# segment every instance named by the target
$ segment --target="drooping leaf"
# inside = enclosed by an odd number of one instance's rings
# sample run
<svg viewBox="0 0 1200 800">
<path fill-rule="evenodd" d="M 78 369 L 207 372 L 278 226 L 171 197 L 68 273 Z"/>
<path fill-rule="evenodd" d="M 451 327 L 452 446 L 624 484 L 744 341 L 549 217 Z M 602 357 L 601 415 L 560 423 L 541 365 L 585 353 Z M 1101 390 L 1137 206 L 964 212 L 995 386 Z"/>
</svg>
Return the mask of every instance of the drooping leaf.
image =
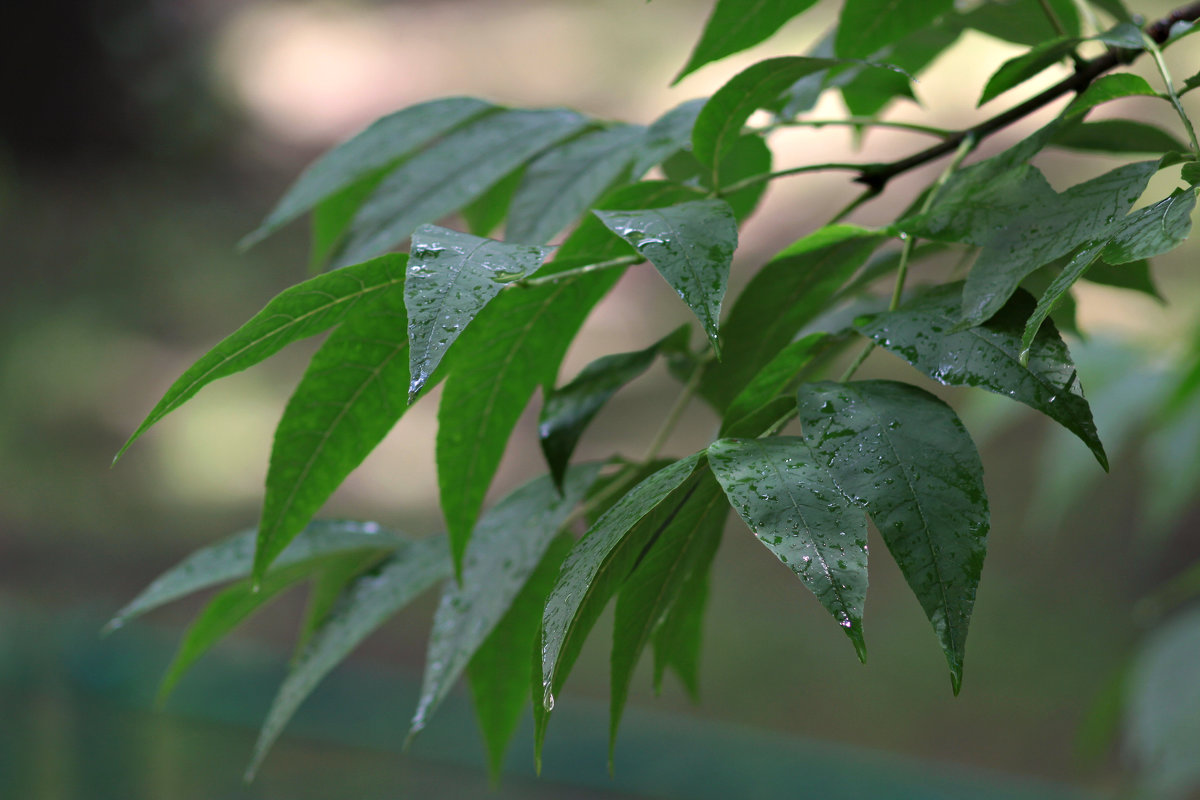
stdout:
<svg viewBox="0 0 1200 800">
<path fill-rule="evenodd" d="M 620 590 L 616 605 L 611 665 L 609 762 L 611 766 L 618 728 L 635 668 L 642 653 L 677 600 L 685 583 L 697 566 L 710 563 L 720 541 L 729 508 L 717 482 L 708 471 L 697 477 L 695 487 L 678 500 L 678 509 L 673 511 L 672 518 L 661 530 Z"/>
<path fill-rule="evenodd" d="M 648 126 L 632 169 L 632 177 L 639 178 L 648 170 L 681 150 L 690 146 L 691 136 L 697 117 L 709 98 L 696 98 L 684 102 L 663 115 Z"/>
<path fill-rule="evenodd" d="M 652 209 L 600 211 L 594 212 L 606 226 L 648 259 L 697 316 L 719 357 L 720 351 L 718 336 L 719 316 L 738 235 L 737 223 L 733 211 L 724 200 L 708 199 Z"/>
<path fill-rule="evenodd" d="M 688 332 L 686 327 L 682 327 L 658 342 L 643 350 L 604 356 L 590 363 L 569 383 L 556 389 L 547 396 L 539 420 L 538 432 L 542 450 L 555 482 L 560 484 L 571 456 L 585 428 L 612 396 L 622 387 L 644 372 L 660 352 L 676 351 L 687 347 Z"/>
<path fill-rule="evenodd" d="M 1127 216 L 1104 248 L 1100 258 L 1113 265 L 1121 265 L 1163 254 L 1173 249 L 1187 239 L 1191 229 L 1191 216 L 1196 204 L 1196 189 L 1190 188 L 1185 190 L 1177 189 L 1169 196 L 1160 201 Z"/>
<path fill-rule="evenodd" d="M 342 321 L 361 302 L 402 283 L 404 279 L 405 256 L 393 255 L 379 258 L 336 273 L 314 277 L 282 292 L 246 323 L 215 346 L 178 378 L 118 452 L 117 459 L 149 428 L 188 400 L 210 382 L 248 368 L 266 359 L 290 343 L 322 332 Z"/>
<path fill-rule="evenodd" d="M 989 519 L 982 465 L 973 441 L 952 409 L 936 397 L 910 384 L 887 381 L 862 381 L 844 384 L 828 382 L 802 385 L 798 397 L 801 422 L 817 463 L 828 464 L 838 487 L 867 510 L 935 630 L 947 658 L 956 695 L 960 687 L 967 629 L 984 560 Z"/>
<path fill-rule="evenodd" d="M 247 780 L 254 775 L 266 754 L 296 710 L 321 680 L 363 640 L 413 599 L 450 574 L 451 565 L 444 537 L 437 537 L 413 542 L 400 549 L 378 568 L 358 578 L 347 591 L 295 660 L 275 697 L 259 735 L 247 773 Z"/>
<path fill-rule="evenodd" d="M 721 435 L 725 435 L 729 426 L 736 423 L 769 403 L 785 391 L 786 387 L 795 379 L 802 368 L 809 363 L 821 349 L 829 344 L 830 336 L 824 333 L 813 333 L 789 344 L 757 372 L 730 403 L 722 422 Z"/>
<path fill-rule="evenodd" d="M 749 48 L 769 38 L 787 22 L 815 4 L 815 0 L 760 0 L 749 6 L 740 0 L 717 0 L 703 31 L 687 62 L 672 83 L 677 83 L 684 77 L 704 65 Z"/>
<path fill-rule="evenodd" d="M 1134 96 L 1149 96 L 1158 97 L 1159 93 L 1153 89 L 1145 79 L 1133 73 L 1116 73 L 1099 77 L 1080 95 L 1069 105 L 1065 113 L 1069 116 L 1079 115 L 1099 105 L 1120 98 Z"/>
<path fill-rule="evenodd" d="M 966 13 L 958 16 L 956 23 L 1005 41 L 1032 47 L 1059 35 L 1045 15 L 1037 0 L 1016 0 L 1012 2 L 1001 0 L 990 0 L 979 4 Z M 1050 5 L 1068 36 L 1080 35 L 1080 19 L 1074 3 L 1069 0 L 1050 0 Z"/>
<path fill-rule="evenodd" d="M 1151 124 L 1120 119 L 1107 119 L 1065 126 L 1050 142 L 1051 146 L 1073 150 L 1113 153 L 1152 153 L 1185 152 L 1189 149 L 1174 136 Z"/>
<path fill-rule="evenodd" d="M 589 312 L 623 274 L 622 269 L 610 269 L 542 286 L 514 288 L 504 292 L 485 308 L 456 345 L 455 367 L 448 378 L 439 410 L 437 458 L 441 503 L 455 561 L 459 563 L 480 506 L 516 422 L 538 385 L 553 385 L 562 357 Z M 559 248 L 554 259 L 539 271 L 542 278 L 569 268 L 598 262 L 632 252 L 626 243 L 613 235 L 596 219 L 588 217 Z M 646 182 L 616 189 L 598 203 L 599 207 L 649 207 L 672 204 L 699 196 L 695 191 L 664 182 Z"/>
<path fill-rule="evenodd" d="M 251 575 L 257 530 L 243 531 L 214 544 L 195 551 L 178 564 L 158 577 L 145 589 L 113 616 L 104 628 L 105 632 L 115 630 L 136 617 L 189 594 L 228 582 L 247 578 Z M 393 549 L 405 544 L 405 539 L 373 522 L 317 520 L 307 525 L 284 550 L 276 561 L 276 567 L 281 570 L 292 565 L 329 555 L 362 549 Z"/>
<path fill-rule="evenodd" d="M 708 453 L 713 470 L 731 504 L 761 542 L 806 585 L 840 625 L 853 644 L 860 659 L 865 660 L 866 650 L 862 632 L 862 611 L 867 589 L 867 528 L 864 514 L 842 493 L 825 464 L 803 439 L 796 437 L 771 437 L 763 439 L 722 439 L 709 446 Z"/>
<path fill-rule="evenodd" d="M 873 69 L 859 64 L 840 88 L 843 99 L 852 115 L 868 117 L 875 115 L 895 98 L 914 98 L 914 78 L 955 42 L 961 33 L 960 27 L 952 25 L 938 25 L 920 29 L 872 56 L 871 61 L 889 64 L 897 69 Z"/>
<path fill-rule="evenodd" d="M 760 62 L 744 70 L 729 81 L 711 97 L 698 114 L 692 132 L 693 154 L 705 166 L 714 172 L 720 159 L 732 146 L 741 133 L 742 127 L 754 111 L 777 100 L 782 93 L 804 76 L 837 65 L 838 60 L 801 57 L 781 57 Z"/>
<path fill-rule="evenodd" d="M 797 332 L 825 310 L 831 297 L 886 238 L 886 234 L 854 226 L 838 225 L 819 229 L 788 247 L 757 272 L 735 301 L 722 330 L 723 361 L 709 363 L 701 380 L 700 394 L 722 414 L 736 395 L 756 373 L 793 339 Z"/>
<path fill-rule="evenodd" d="M 368 173 L 344 188 L 324 198 L 312 208 L 310 216 L 310 246 L 309 265 L 310 271 L 317 273 L 325 270 L 338 247 L 355 214 L 370 195 L 390 171 L 391 167 L 384 167 Z"/>
<path fill-rule="evenodd" d="M 1145 161 L 1122 166 L 1091 180 L 1071 187 L 1048 202 L 1039 198 L 999 225 L 987 241 L 967 278 L 963 294 L 963 324 L 979 324 L 1000 309 L 1026 276 L 1038 268 L 1070 252 L 1081 244 L 1106 237 L 1122 224 L 1122 219 L 1143 192 L 1149 179 L 1158 169 L 1158 161 Z"/>
<path fill-rule="evenodd" d="M 1025 322 L 1034 308 L 1034 298 L 1020 289 L 1001 311 L 981 326 L 955 331 L 962 283 L 942 285 L 907 302 L 896 311 L 866 316 L 855 323 L 861 332 L 939 382 L 948 385 L 979 387 L 1014 399 L 1050 417 L 1080 438 L 1092 451 L 1101 465 L 1107 469 L 1107 460 L 1088 405 L 1083 396 L 1069 352 L 1052 324 L 1043 325 L 1031 347 L 1027 366 L 1020 364 L 1021 340 Z"/>
<path fill-rule="evenodd" d="M 409 352 L 411 379 L 408 395 L 410 403 L 426 383 L 448 349 L 482 309 L 509 283 L 529 276 L 538 270 L 550 249 L 544 247 L 504 243 L 432 225 L 421 225 L 413 234 L 404 290 L 404 300 L 408 316 Z"/>
<path fill-rule="evenodd" d="M 540 679 L 535 682 L 534 702 L 536 727 L 535 748 L 539 758 L 549 713 L 586 636 L 606 604 L 632 571 L 645 548 L 675 516 L 671 512 L 679 498 L 673 495 L 701 466 L 702 454 L 696 454 L 665 467 L 639 483 L 605 512 L 568 554 L 556 583 L 546 603 L 541 625 L 541 660 Z M 649 520 L 643 519 L 663 508 Z M 536 712 L 539 701 L 543 712 Z"/>
<path fill-rule="evenodd" d="M 717 172 L 725 185 L 732 185 L 744 179 L 770 173 L 773 154 L 761 135 L 747 134 L 738 138 L 731 149 L 721 158 Z M 702 165 L 690 151 L 680 151 L 662 163 L 662 169 L 669 180 L 686 185 L 695 185 L 711 191 L 717 188 L 712 184 L 713 173 Z M 722 194 L 722 198 L 728 203 L 739 220 L 744 220 L 753 212 L 768 186 L 768 181 L 759 181 L 732 192 Z"/>
<path fill-rule="evenodd" d="M 835 50 L 838 57 L 846 59 L 865 58 L 879 50 L 929 25 L 942 15 L 953 10 L 953 0 L 846 0 L 841 11 L 835 42 Z"/>
<path fill-rule="evenodd" d="M 1022 337 L 1020 357 L 1023 361 L 1028 358 L 1029 349 L 1041 325 L 1064 297 L 1068 295 L 1070 289 L 1086 272 L 1099 257 L 1104 247 L 1104 242 L 1087 244 L 1074 255 L 1052 281 L 1038 300 L 1035 308 L 1026 323 Z"/>
<path fill-rule="evenodd" d="M 981 106 L 1010 89 L 1032 78 L 1063 59 L 1075 50 L 1080 40 L 1074 37 L 1060 37 L 1040 43 L 1027 52 L 1006 61 L 989 79 L 976 106 Z"/>
<path fill-rule="evenodd" d="M 599 472 L 600 464 L 587 464 L 568 471 L 561 493 L 547 475 L 518 488 L 480 518 L 464 557 L 461 580 L 447 582 L 434 618 L 419 701 L 411 723 L 410 738 L 422 729 L 480 647 L 506 613 L 560 531 L 563 522 L 580 501 Z M 522 667 L 519 671 L 521 687 L 529 687 L 524 660 L 527 648 L 520 651 Z"/>
<path fill-rule="evenodd" d="M 1083 278 L 1087 281 L 1113 287 L 1138 291 L 1150 296 L 1161 303 L 1165 303 L 1165 299 L 1156 286 L 1150 271 L 1150 263 L 1144 259 L 1115 266 L 1100 260 L 1093 264 Z"/>
<path fill-rule="evenodd" d="M 307 523 L 342 482 L 380 442 L 407 409 L 406 394 L 409 385 L 408 342 L 402 285 L 397 284 L 361 303 L 320 347 L 288 402 L 275 433 L 266 484 L 255 559 L 254 576 L 260 579 L 268 566 Z"/>
<path fill-rule="evenodd" d="M 525 166 L 514 170 L 472 201 L 461 208 L 459 213 L 466 225 L 469 233 L 483 237 L 490 236 L 500 224 L 508 213 L 516 190 L 525 175 Z"/>
<path fill-rule="evenodd" d="M 410 235 L 421 224 L 433 222 L 469 203 L 521 165 L 545 149 L 583 129 L 587 124 L 587 119 L 573 111 L 552 110 L 505 110 L 490 114 L 456 129 L 424 151 L 403 163 L 383 180 L 355 215 L 342 248 L 335 262 L 339 266 L 356 263 L 394 246 Z"/>
<path fill-rule="evenodd" d="M 530 699 L 530 666 L 539 667 L 538 659 L 529 657 L 538 643 L 543 606 L 557 577 L 563 560 L 575 541 L 570 535 L 561 534 L 552 541 L 540 563 L 512 602 L 508 610 L 473 656 L 467 670 L 476 713 L 488 755 L 488 764 L 493 784 L 499 780 L 504 756 Z"/>
<path fill-rule="evenodd" d="M 619 125 L 585 134 L 545 153 L 530 164 L 514 196 L 505 235 L 506 241 L 534 244 L 543 244 L 586 211 L 599 196 L 623 175 L 627 174 L 632 161 L 645 139 L 646 130 L 643 126 Z"/>
<path fill-rule="evenodd" d="M 412 152 L 473 119 L 477 119 L 497 110 L 496 106 L 475 98 L 453 97 L 418 104 L 378 119 L 359 134 L 325 154 L 301 175 L 259 227 L 243 240 L 243 246 L 249 246 L 370 173 L 386 168 Z"/>
<path fill-rule="evenodd" d="M 389 551 L 373 550 L 361 550 L 336 559 L 327 559 L 318 565 L 312 577 L 305 614 L 297 640 L 296 653 L 302 652 L 315 631 L 322 625 L 347 587 L 361 575 L 379 565 L 387 555 Z"/>
</svg>

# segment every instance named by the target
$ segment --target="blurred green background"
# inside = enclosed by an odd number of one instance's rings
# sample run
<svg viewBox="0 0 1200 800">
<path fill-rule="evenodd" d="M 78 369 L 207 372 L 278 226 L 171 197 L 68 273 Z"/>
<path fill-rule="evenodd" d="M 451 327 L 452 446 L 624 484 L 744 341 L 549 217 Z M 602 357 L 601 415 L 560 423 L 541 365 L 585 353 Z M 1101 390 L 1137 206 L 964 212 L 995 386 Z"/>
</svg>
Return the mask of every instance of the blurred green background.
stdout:
<svg viewBox="0 0 1200 800">
<path fill-rule="evenodd" d="M 194 359 L 308 270 L 303 224 L 241 255 L 234 248 L 309 159 L 377 116 L 413 102 L 459 93 L 520 105 L 560 105 L 643 123 L 684 99 L 708 94 L 752 59 L 802 51 L 833 21 L 834 5 L 822 4 L 751 55 L 732 58 L 668 88 L 709 11 L 707 0 L 463 0 L 383 3 L 166 0 L 49 0 L 24 6 L 3 33 L 0 145 L 0 798 L 487 797 L 479 741 L 462 694 L 435 719 L 409 755 L 398 754 L 422 667 L 431 597 L 388 624 L 321 688 L 251 787 L 239 783 L 257 724 L 282 672 L 304 598 L 286 595 L 195 668 L 163 712 L 151 708 L 155 684 L 179 633 L 201 601 L 180 603 L 109 639 L 96 636 L 105 618 L 186 552 L 255 523 L 273 426 L 312 349 L 297 345 L 259 368 L 209 387 L 109 469 L 111 457 L 165 388 Z M 1190 351 L 1199 302 L 1192 244 L 1158 260 L 1154 274 L 1169 305 L 1132 292 L 1082 284 L 1077 294 L 1081 339 L 1072 344 L 1115 468 L 1104 479 L 1082 445 L 1001 399 L 945 391 L 980 440 L 993 504 L 991 547 L 976 606 L 963 693 L 953 698 L 935 637 L 877 540 L 866 624 L 872 660 L 862 667 L 821 608 L 738 524 L 731 523 L 717 561 L 702 670 L 703 705 L 693 708 L 675 684 L 656 700 L 639 679 L 611 780 L 604 771 L 608 665 L 605 619 L 586 648 L 551 727 L 545 778 L 533 780 L 528 735 L 522 734 L 498 797 L 1067 797 L 1106 793 L 1126 785 L 1131 762 L 1107 741 L 1105 692 L 1160 612 L 1136 601 L 1200 556 L 1200 419 L 1190 408 L 1165 435 L 1147 426 L 1147 411 L 1170 387 L 1167 369 Z M 372 519 L 421 535 L 439 529 L 432 455 L 436 396 L 417 406 L 331 501 L 324 515 Z M 689 316 L 652 271 L 630 275 L 589 321 L 564 370 L 565 379 L 598 354 L 644 346 Z M 733 285 L 854 195 L 843 175 L 783 181 L 744 230 Z M 1015 47 L 971 35 L 919 81 L 915 103 L 891 109 L 894 118 L 956 128 L 979 118 L 974 92 Z M 612 402 L 583 441 L 581 456 L 639 452 L 673 390 L 666 372 L 651 372 Z M 819 160 L 888 160 L 925 144 L 906 132 L 869 132 L 857 157 L 850 133 L 829 129 L 781 134 L 776 166 Z M 533 415 L 526 415 L 493 489 L 494 498 L 539 470 Z M 1039 162 L 1059 189 L 1112 166 L 1104 159 L 1062 154 Z M 922 171 L 858 214 L 864 224 L 884 222 L 930 174 Z M 716 420 L 697 406 L 671 444 L 679 455 L 707 442 Z M 887 354 L 875 354 L 861 373 L 926 382 Z M 1177 76 L 1196 73 L 1200 54 L 1170 53 Z M 983 148 L 991 153 L 1040 122 L 1035 116 Z M 1121 110 L 1140 119 L 1161 113 L 1134 101 Z M 830 98 L 812 116 L 841 112 Z"/>
</svg>

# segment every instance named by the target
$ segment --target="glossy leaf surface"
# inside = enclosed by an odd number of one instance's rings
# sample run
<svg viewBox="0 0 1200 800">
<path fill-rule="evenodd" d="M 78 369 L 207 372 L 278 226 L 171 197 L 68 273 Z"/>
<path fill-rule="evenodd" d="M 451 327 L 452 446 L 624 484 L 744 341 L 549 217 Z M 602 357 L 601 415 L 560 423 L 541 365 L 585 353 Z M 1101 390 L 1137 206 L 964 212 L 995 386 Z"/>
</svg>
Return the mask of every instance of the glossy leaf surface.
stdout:
<svg viewBox="0 0 1200 800">
<path fill-rule="evenodd" d="M 1087 244 L 1069 259 L 1067 263 L 1038 299 L 1036 306 L 1026 323 L 1021 342 L 1021 359 L 1027 358 L 1026 352 L 1030 347 L 1042 323 L 1068 294 L 1071 288 L 1099 257 L 1104 247 L 1104 242 Z"/>
<path fill-rule="evenodd" d="M 433 225 L 422 225 L 413 234 L 404 289 L 404 301 L 408 316 L 409 356 L 411 377 L 408 395 L 410 403 L 423 387 L 451 345 L 484 307 L 508 284 L 531 275 L 538 270 L 549 251 L 544 247 L 510 244 L 467 234 Z"/>
<path fill-rule="evenodd" d="M 1081 114 L 1101 104 L 1125 97 L 1136 96 L 1160 96 L 1143 77 L 1130 73 L 1117 73 L 1102 76 L 1097 79 L 1080 95 L 1071 103 L 1066 112 L 1068 116 Z"/>
<path fill-rule="evenodd" d="M 989 518 L 982 466 L 975 445 L 952 409 L 934 396 L 909 384 L 887 381 L 861 381 L 845 384 L 827 382 L 802 385 L 798 397 L 801 422 L 818 464 L 828 464 L 838 487 L 853 501 L 864 505 L 933 626 L 947 658 L 955 694 L 961 685 L 965 638 L 986 551 Z"/>
<path fill-rule="evenodd" d="M 846 0 L 841 11 L 835 42 L 835 52 L 841 58 L 866 58 L 883 48 L 927 26 L 939 17 L 953 9 L 953 0 Z"/>
<path fill-rule="evenodd" d="M 1160 255 L 1173 249 L 1185 241 L 1191 230 L 1191 216 L 1196 204 L 1196 189 L 1176 190 L 1169 197 L 1128 215 L 1104 248 L 1101 256 L 1108 264 L 1119 265 Z"/>
<path fill-rule="evenodd" d="M 266 359 L 290 343 L 322 332 L 339 323 L 362 301 L 403 283 L 406 258 L 402 254 L 381 257 L 345 270 L 312 278 L 282 292 L 246 323 L 214 347 L 187 370 L 174 383 L 123 446 L 117 458 L 143 433 L 169 413 L 182 405 L 207 384 L 250 367 Z"/>
<path fill-rule="evenodd" d="M 530 164 L 513 198 L 505 234 L 505 241 L 534 244 L 543 244 L 586 211 L 601 194 L 628 172 L 646 137 L 646 130 L 643 126 L 620 125 L 587 133 L 545 153 Z"/>
<path fill-rule="evenodd" d="M 1020 361 L 1023 328 L 1035 305 L 1033 297 L 1020 289 L 1003 309 L 982 326 L 956 331 L 961 283 L 940 286 L 904 304 L 898 311 L 871 315 L 855 322 L 860 331 L 937 381 L 947 385 L 975 386 L 1008 396 L 1050 417 L 1080 438 L 1107 470 L 1107 460 L 1089 407 L 1082 394 L 1068 349 L 1052 324 L 1044 324 L 1032 343 L 1026 367 Z"/>
<path fill-rule="evenodd" d="M 314 355 L 305 374 L 289 400 L 276 430 L 268 472 L 255 560 L 255 577 L 261 577 L 270 563 L 304 527 L 334 491 L 386 435 L 407 409 L 406 394 L 409 382 L 406 321 L 402 286 L 397 285 L 363 303 L 341 324 Z"/>
<path fill-rule="evenodd" d="M 387 167 L 417 149 L 470 120 L 497 109 L 492 104 L 473 98 L 456 97 L 436 100 L 412 106 L 380 118 L 354 137 L 328 152 L 308 168 L 287 192 L 257 230 L 245 238 L 244 246 L 260 240 L 288 222 L 313 208 L 321 201 L 342 190 L 369 173 Z"/>
<path fill-rule="evenodd" d="M 490 303 L 460 339 L 454 369 L 447 380 L 438 414 L 437 457 L 440 498 L 455 561 L 460 561 L 481 504 L 514 426 L 538 386 L 553 384 L 564 353 L 590 311 L 618 280 L 623 270 L 611 269 L 556 283 L 507 291 Z M 627 244 L 614 236 L 596 219 L 587 219 L 558 250 L 555 258 L 540 270 L 541 278 L 585 263 L 593 263 L 631 252 Z M 599 203 L 626 207 L 667 205 L 696 197 L 698 193 L 669 183 L 647 182 L 615 190 Z"/>
<path fill-rule="evenodd" d="M 600 470 L 597 463 L 571 469 L 564 481 L 561 493 L 547 475 L 537 479 L 514 491 L 481 517 L 474 530 L 464 558 L 461 580 L 447 582 L 434 618 L 419 701 L 411 723 L 410 737 L 420 731 L 459 677 L 481 645 L 501 621 L 554 540 L 568 514 L 581 501 Z M 521 688 L 528 690 L 528 669 L 520 669 Z"/>
<path fill-rule="evenodd" d="M 252 777 L 268 751 L 296 710 L 321 680 L 363 640 L 413 599 L 450 574 L 451 566 L 444 538 L 438 537 L 414 542 L 399 550 L 379 567 L 356 580 L 295 660 L 274 699 L 257 741 L 247 776 Z"/>
<path fill-rule="evenodd" d="M 626 241 L 651 262 L 699 319 L 715 351 L 720 354 L 718 335 L 719 316 L 738 235 L 737 223 L 733 211 L 725 201 L 718 199 L 692 201 L 654 209 L 601 211 L 594 212 L 607 227 Z"/>
<path fill-rule="evenodd" d="M 362 261 L 400 243 L 420 225 L 433 222 L 467 204 L 539 152 L 580 131 L 587 123 L 587 119 L 574 112 L 563 110 L 506 110 L 485 116 L 454 131 L 401 165 L 381 182 L 356 214 L 336 263 L 341 266 Z"/>
<path fill-rule="evenodd" d="M 799 437 L 770 437 L 762 439 L 722 439 L 709 446 L 708 453 L 712 468 L 731 504 L 757 538 L 810 589 L 850 638 L 861 660 L 866 658 L 862 629 L 862 613 L 867 591 L 867 528 L 864 514 L 843 493 L 818 453 L 811 450 L 807 442 Z"/>
</svg>

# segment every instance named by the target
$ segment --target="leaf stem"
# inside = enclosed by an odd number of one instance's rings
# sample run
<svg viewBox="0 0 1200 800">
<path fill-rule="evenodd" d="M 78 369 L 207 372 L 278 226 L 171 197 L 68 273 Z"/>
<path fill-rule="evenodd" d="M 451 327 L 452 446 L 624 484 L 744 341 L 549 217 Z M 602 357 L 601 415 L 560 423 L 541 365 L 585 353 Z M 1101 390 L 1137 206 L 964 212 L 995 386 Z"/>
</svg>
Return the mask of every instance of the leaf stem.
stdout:
<svg viewBox="0 0 1200 800">
<path fill-rule="evenodd" d="M 761 132 L 768 132 L 781 127 L 810 127 L 817 128 L 832 126 L 874 127 L 901 130 L 929 135 L 944 139 L 954 135 L 955 131 L 947 129 L 913 123 L 875 119 L 867 117 L 849 117 L 842 119 L 800 120 L 784 120 L 762 129 Z"/>
<path fill-rule="evenodd" d="M 1156 42 L 1144 32 L 1142 38 L 1147 51 L 1151 54 L 1160 75 L 1164 81 L 1168 97 L 1181 120 L 1188 135 L 1193 154 L 1200 154 L 1200 145 L 1198 145 L 1195 130 L 1183 107 L 1161 50 Z"/>
<path fill-rule="evenodd" d="M 1057 14 L 1047 0 L 1039 0 L 1040 6 L 1045 16 L 1056 33 L 1060 37 L 1068 37 L 1069 35 Z"/>
<path fill-rule="evenodd" d="M 607 260 L 570 269 L 541 277 L 535 277 L 517 280 L 508 284 L 503 288 L 530 288 L 555 283 L 605 269 L 642 263 L 645 259 L 639 255 L 626 255 Z"/>
<path fill-rule="evenodd" d="M 698 362 L 692 373 L 663 422 L 648 446 L 639 463 L 643 466 L 657 458 L 664 445 L 682 417 L 683 413 L 698 390 L 700 381 L 703 371 L 703 364 Z"/>
<path fill-rule="evenodd" d="M 720 188 L 715 194 L 719 196 L 724 196 L 751 186 L 783 177 L 810 172 L 832 170 L 841 170 L 859 172 L 863 170 L 863 165 L 850 163 L 832 162 L 819 164 L 805 165 L 782 170 L 754 175 Z"/>
</svg>

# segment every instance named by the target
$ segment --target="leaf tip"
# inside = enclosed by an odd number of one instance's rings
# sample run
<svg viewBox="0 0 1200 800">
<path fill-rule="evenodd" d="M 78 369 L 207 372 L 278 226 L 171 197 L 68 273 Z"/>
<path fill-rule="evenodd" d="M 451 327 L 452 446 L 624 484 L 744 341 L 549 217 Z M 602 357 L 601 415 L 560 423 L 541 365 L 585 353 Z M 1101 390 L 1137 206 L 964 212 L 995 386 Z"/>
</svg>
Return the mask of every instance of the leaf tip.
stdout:
<svg viewBox="0 0 1200 800">
<path fill-rule="evenodd" d="M 956 667 L 951 670 L 950 675 L 953 695 L 956 697 L 960 694 L 962 683 L 962 674 L 961 667 Z"/>
<path fill-rule="evenodd" d="M 267 237 L 269 232 L 261 226 L 247 234 L 240 239 L 235 246 L 235 250 L 240 254 L 244 253 Z"/>
<path fill-rule="evenodd" d="M 853 626 L 846 629 L 847 635 L 851 640 L 860 663 L 867 664 L 867 650 L 865 640 L 863 636 L 860 621 L 856 621 Z"/>
</svg>

